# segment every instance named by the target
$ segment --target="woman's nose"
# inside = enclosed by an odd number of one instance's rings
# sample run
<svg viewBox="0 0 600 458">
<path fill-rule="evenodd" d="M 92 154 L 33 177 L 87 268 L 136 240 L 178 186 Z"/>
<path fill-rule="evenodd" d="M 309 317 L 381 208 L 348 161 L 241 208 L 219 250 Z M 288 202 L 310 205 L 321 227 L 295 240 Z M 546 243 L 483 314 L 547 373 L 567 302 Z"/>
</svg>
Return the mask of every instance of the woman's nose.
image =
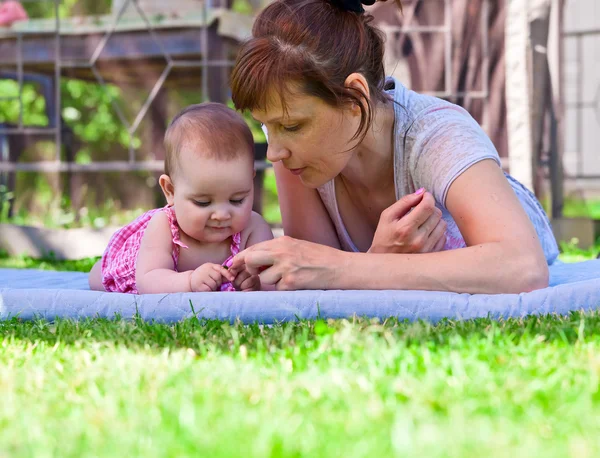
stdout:
<svg viewBox="0 0 600 458">
<path fill-rule="evenodd" d="M 271 162 L 277 162 L 287 158 L 290 156 L 290 152 L 286 148 L 273 144 L 269 143 L 267 150 L 267 159 Z"/>
</svg>

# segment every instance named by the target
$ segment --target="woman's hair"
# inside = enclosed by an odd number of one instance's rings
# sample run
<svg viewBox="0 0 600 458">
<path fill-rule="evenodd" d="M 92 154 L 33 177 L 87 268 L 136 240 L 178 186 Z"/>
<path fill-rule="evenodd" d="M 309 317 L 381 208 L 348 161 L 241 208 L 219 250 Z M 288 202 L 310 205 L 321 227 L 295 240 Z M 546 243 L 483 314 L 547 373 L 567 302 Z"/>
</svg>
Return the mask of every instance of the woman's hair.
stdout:
<svg viewBox="0 0 600 458">
<path fill-rule="evenodd" d="M 252 133 L 241 115 L 223 104 L 207 102 L 188 106 L 175 116 L 168 127 L 164 136 L 165 156 L 165 174 L 170 175 L 175 171 L 178 157 L 183 148 L 191 148 L 198 149 L 197 153 L 205 157 L 213 159 L 231 160 L 245 154 L 254 159 L 254 142 Z"/>
<path fill-rule="evenodd" d="M 298 88 L 305 94 L 318 97 L 331 106 L 340 107 L 355 103 L 361 108 L 361 122 L 354 138 L 364 137 L 372 121 L 372 101 L 385 101 L 384 84 L 384 37 L 382 32 L 372 24 L 373 16 L 364 12 L 359 0 L 276 0 L 259 14 L 253 26 L 253 36 L 241 46 L 231 77 L 232 97 L 237 110 L 265 109 L 269 103 L 267 99 L 274 91 L 282 101 L 282 109 L 286 110 L 285 97 L 294 88 Z M 343 85 L 351 73 L 361 73 L 368 83 L 371 100 L 360 91 Z M 362 1 L 371 4 L 373 0 Z M 395 0 L 400 7 L 400 0 Z"/>
</svg>

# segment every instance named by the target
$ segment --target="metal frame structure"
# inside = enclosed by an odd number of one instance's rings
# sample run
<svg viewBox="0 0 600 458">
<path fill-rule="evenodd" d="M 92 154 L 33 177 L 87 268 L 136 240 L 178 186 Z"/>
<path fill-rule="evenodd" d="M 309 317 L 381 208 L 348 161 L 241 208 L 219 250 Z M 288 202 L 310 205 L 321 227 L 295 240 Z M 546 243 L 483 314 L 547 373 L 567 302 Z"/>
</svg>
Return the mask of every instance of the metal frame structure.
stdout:
<svg viewBox="0 0 600 458">
<path fill-rule="evenodd" d="M 0 100 L 18 100 L 19 104 L 19 119 L 17 128 L 9 128 L 0 126 L 0 135 L 25 134 L 35 135 L 38 134 L 54 134 L 55 138 L 57 161 L 60 161 L 61 131 L 60 119 L 61 115 L 60 109 L 61 105 L 60 81 L 61 77 L 60 56 L 60 29 L 59 0 L 45 0 L 54 2 L 55 38 L 55 54 L 54 89 L 55 103 L 54 107 L 55 111 L 52 118 L 49 115 L 49 127 L 45 128 L 32 128 L 24 126 L 23 121 L 23 106 L 22 95 L 24 80 L 24 64 L 21 51 L 23 43 L 23 33 L 16 33 L 17 43 L 17 69 L 18 93 L 17 97 L 0 97 Z M 8 164 L 0 162 L 0 171 L 6 171 L 19 170 L 16 164 Z"/>
<path fill-rule="evenodd" d="M 575 40 L 576 46 L 577 77 L 576 90 L 576 98 L 575 102 L 565 103 L 565 109 L 576 109 L 576 127 L 577 131 L 576 140 L 577 145 L 575 151 L 577 155 L 576 174 L 567 174 L 564 178 L 580 180 L 596 180 L 600 179 L 600 174 L 597 173 L 593 174 L 585 173 L 584 169 L 585 157 L 582 143 L 583 133 L 583 115 L 582 110 L 591 108 L 596 111 L 596 120 L 600 128 L 600 81 L 598 81 L 594 99 L 590 102 L 585 103 L 583 91 L 584 86 L 583 61 L 583 40 L 589 37 L 600 37 L 600 28 L 589 29 L 573 31 L 562 31 L 562 36 L 563 40 Z"/>
<path fill-rule="evenodd" d="M 124 0 L 112 22 L 87 62 L 66 61 L 61 58 L 61 22 L 59 14 L 60 0 L 22 0 L 26 2 L 41 1 L 53 2 L 54 8 L 54 72 L 53 76 L 54 96 L 53 105 L 54 111 L 49 118 L 49 127 L 28 127 L 23 124 L 23 110 L 22 93 L 25 76 L 22 49 L 27 33 L 18 30 L 14 32 L 17 42 L 17 59 L 16 79 L 18 83 L 18 95 L 14 97 L 0 96 L 0 100 L 19 100 L 19 119 L 17 127 L 4 127 L 0 125 L 0 139 L 6 135 L 53 135 L 55 143 L 55 160 L 25 163 L 0 162 L 0 172 L 15 172 L 19 171 L 38 172 L 85 172 L 130 171 L 163 171 L 163 160 L 136 161 L 133 137 L 156 97 L 163 86 L 172 69 L 179 67 L 184 68 L 199 67 L 202 71 L 201 87 L 204 99 L 208 94 L 209 67 L 220 67 L 224 68 L 233 66 L 234 62 L 229 60 L 209 60 L 209 50 L 210 46 L 207 19 L 212 0 L 203 0 L 203 16 L 205 25 L 201 28 L 201 59 L 193 60 L 177 60 L 172 57 L 162 44 L 157 32 L 146 14 L 139 5 L 138 0 Z M 61 84 L 62 70 L 72 68 L 87 68 L 93 73 L 96 80 L 102 87 L 106 87 L 106 82 L 96 67 L 98 61 L 107 43 L 115 31 L 126 10 L 132 3 L 153 40 L 158 45 L 167 64 L 132 123 L 129 123 L 119 105 L 111 98 L 111 104 L 122 124 L 127 128 L 129 136 L 129 152 L 127 160 L 119 161 L 100 161 L 83 164 L 73 162 L 61 161 L 62 134 L 61 111 Z M 265 169 L 265 161 L 257 161 L 257 168 Z"/>
<path fill-rule="evenodd" d="M 424 90 L 418 92 L 452 101 L 462 98 L 482 100 L 484 113 L 488 113 L 490 60 L 489 53 L 489 26 L 488 22 L 490 11 L 489 0 L 483 0 L 480 18 L 482 53 L 482 88 L 478 91 L 453 91 L 452 86 L 453 79 L 452 66 L 453 59 L 452 46 L 453 42 L 452 33 L 452 0 L 444 0 L 444 25 L 411 25 L 414 15 L 409 15 L 404 18 L 407 25 L 396 26 L 388 25 L 379 25 L 379 27 L 388 37 L 411 33 L 444 34 L 444 91 L 430 91 Z M 488 126 L 484 122 L 483 128 L 487 130 Z"/>
<path fill-rule="evenodd" d="M 23 126 L 23 106 L 21 98 L 24 81 L 22 48 L 28 32 L 14 31 L 17 42 L 17 78 L 19 89 L 19 121 L 16 127 L 0 127 L 0 136 L 17 134 L 26 135 L 53 135 L 56 151 L 54 160 L 26 163 L 14 163 L 0 161 L 0 172 L 15 172 L 19 171 L 40 172 L 97 172 L 120 171 L 159 171 L 163 169 L 163 160 L 152 160 L 136 161 L 133 137 L 172 70 L 178 67 L 187 68 L 196 67 L 202 70 L 201 86 L 203 97 L 208 93 L 209 71 L 211 67 L 227 68 L 233 65 L 233 61 L 220 59 L 214 60 L 209 58 L 210 43 L 208 29 L 205 25 L 201 30 L 201 58 L 196 60 L 182 60 L 173 58 L 163 45 L 158 34 L 137 0 L 124 0 L 111 24 L 87 61 L 65 60 L 61 54 L 61 21 L 59 15 L 60 0 L 21 0 L 25 2 L 42 1 L 53 3 L 55 15 L 54 41 L 55 45 L 53 81 L 54 95 L 53 114 L 49 119 L 49 126 L 43 128 Z M 107 85 L 96 65 L 107 43 L 116 30 L 119 22 L 130 5 L 134 6 L 152 38 L 161 50 L 167 64 L 132 123 L 129 122 L 118 104 L 112 99 L 112 105 L 121 123 L 127 128 L 129 135 L 129 149 L 127 159 L 115 161 L 94 161 L 84 164 L 61 160 L 61 147 L 62 139 L 60 83 L 63 69 L 86 68 L 92 71 L 97 82 L 103 86 Z M 402 26 L 379 25 L 389 38 L 409 33 L 444 34 L 444 68 L 445 74 L 444 91 L 421 91 L 424 93 L 454 101 L 460 98 L 468 100 L 481 100 L 483 107 L 483 127 L 488 131 L 489 93 L 490 52 L 489 47 L 489 28 L 490 0 L 483 0 L 480 18 L 482 62 L 481 69 L 481 89 L 463 92 L 453 89 L 453 45 L 452 0 L 442 0 L 444 9 L 444 22 L 439 25 L 424 25 L 412 24 L 410 15 L 406 17 Z M 203 14 L 206 19 L 212 6 L 211 2 L 218 2 L 223 0 L 204 0 L 203 5 Z M 267 167 L 264 161 L 257 161 L 257 167 L 261 169 Z"/>
</svg>

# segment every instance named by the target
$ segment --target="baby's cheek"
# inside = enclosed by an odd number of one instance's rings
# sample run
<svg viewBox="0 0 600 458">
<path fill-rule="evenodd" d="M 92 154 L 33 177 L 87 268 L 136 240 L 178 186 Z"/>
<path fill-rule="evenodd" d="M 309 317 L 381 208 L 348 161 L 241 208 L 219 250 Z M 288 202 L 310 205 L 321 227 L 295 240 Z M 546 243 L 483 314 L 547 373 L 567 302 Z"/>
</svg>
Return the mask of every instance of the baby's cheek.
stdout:
<svg viewBox="0 0 600 458">
<path fill-rule="evenodd" d="M 240 213 L 236 213 L 232 215 L 232 220 L 231 222 L 233 231 L 236 232 L 240 232 L 244 230 L 248 225 L 248 221 L 245 216 L 245 215 Z"/>
<path fill-rule="evenodd" d="M 252 207 L 253 206 L 249 205 L 248 206 L 244 208 L 240 215 L 240 218 L 243 222 L 245 226 L 249 223 L 252 213 Z"/>
</svg>

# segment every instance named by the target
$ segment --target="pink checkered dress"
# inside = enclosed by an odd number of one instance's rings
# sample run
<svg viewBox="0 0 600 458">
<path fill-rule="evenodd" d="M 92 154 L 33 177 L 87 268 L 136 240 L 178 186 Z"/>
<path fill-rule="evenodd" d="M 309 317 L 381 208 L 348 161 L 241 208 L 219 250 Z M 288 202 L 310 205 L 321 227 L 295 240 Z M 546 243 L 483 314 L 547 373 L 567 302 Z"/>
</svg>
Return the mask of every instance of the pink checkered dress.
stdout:
<svg viewBox="0 0 600 458">
<path fill-rule="evenodd" d="M 138 294 L 135 280 L 136 264 L 142 238 L 147 227 L 153 215 L 158 212 L 163 211 L 167 216 L 171 230 L 173 246 L 172 255 L 174 270 L 177 271 L 178 259 L 181 248 L 189 248 L 181 242 L 175 213 L 173 207 L 167 206 L 162 208 L 150 210 L 139 217 L 134 221 L 116 232 L 111 238 L 102 258 L 102 281 L 105 291 Z M 232 236 L 231 254 L 222 265 L 230 267 L 234 256 L 240 252 L 241 234 L 237 233 Z M 222 283 L 221 291 L 236 291 L 231 283 Z"/>
<path fill-rule="evenodd" d="M 230 246 L 231 255 L 227 258 L 223 264 L 224 267 L 230 268 L 233 262 L 233 258 L 240 252 L 241 237 L 241 233 L 238 232 L 232 236 L 232 242 Z M 230 282 L 226 282 L 221 285 L 221 291 L 236 291 L 234 286 Z"/>
</svg>

